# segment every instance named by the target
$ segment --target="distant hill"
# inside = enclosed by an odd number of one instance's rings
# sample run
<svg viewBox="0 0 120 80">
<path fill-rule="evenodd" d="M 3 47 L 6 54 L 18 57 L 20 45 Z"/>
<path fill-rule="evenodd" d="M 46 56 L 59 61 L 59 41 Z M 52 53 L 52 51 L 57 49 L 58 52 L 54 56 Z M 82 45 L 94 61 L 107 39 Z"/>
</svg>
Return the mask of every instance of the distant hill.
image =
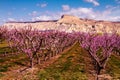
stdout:
<svg viewBox="0 0 120 80">
<path fill-rule="evenodd" d="M 33 26 L 31 27 L 36 28 L 42 30 L 57 30 L 69 32 L 75 31 L 78 32 L 78 31 L 85 32 L 99 32 L 97 33 L 105 32 L 110 33 L 115 32 L 120 33 L 120 22 L 114 22 L 108 21 L 98 20 L 100 21 L 96 20 L 88 19 L 84 19 L 69 15 L 62 15 L 60 19 L 56 20 L 49 20 L 45 21 L 41 20 L 42 21 L 27 22 L 7 22 L 2 26 L 6 26 L 11 29 L 16 28 L 24 28 L 26 26 Z"/>
<path fill-rule="evenodd" d="M 58 20 L 41 20 L 37 21 L 9 21 L 5 23 L 32 23 L 45 22 L 56 22 Z"/>
</svg>

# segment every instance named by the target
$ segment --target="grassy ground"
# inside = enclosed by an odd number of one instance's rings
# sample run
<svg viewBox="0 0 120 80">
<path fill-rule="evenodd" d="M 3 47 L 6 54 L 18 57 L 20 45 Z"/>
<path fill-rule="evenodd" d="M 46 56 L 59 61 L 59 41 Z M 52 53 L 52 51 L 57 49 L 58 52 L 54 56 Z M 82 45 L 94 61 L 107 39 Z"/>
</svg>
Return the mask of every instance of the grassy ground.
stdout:
<svg viewBox="0 0 120 80">
<path fill-rule="evenodd" d="M 86 80 L 88 79 L 86 74 L 85 74 L 86 72 L 85 65 L 86 67 L 84 57 L 82 56 L 83 52 L 82 49 L 78 48 L 76 48 L 80 45 L 75 45 L 73 48 L 62 54 L 62 56 L 52 64 L 48 67 L 44 69 L 40 70 L 38 76 L 40 80 Z"/>
<path fill-rule="evenodd" d="M 13 55 L 2 57 L 0 57 L 0 80 L 94 80 L 94 78 L 95 78 L 93 74 L 95 73 L 92 62 L 89 56 L 86 51 L 82 49 L 79 45 L 80 44 L 75 44 L 68 49 L 61 53 L 58 57 L 54 57 L 53 59 L 46 62 L 45 64 L 41 65 L 36 65 L 34 69 L 28 69 L 22 72 L 18 72 L 22 69 L 28 68 L 29 62 L 27 57 L 23 54 Z M 105 70 L 103 70 L 101 74 L 107 74 L 114 78 L 112 79 L 115 80 L 120 80 L 120 56 L 112 55 L 109 60 L 109 62 L 108 62 Z M 8 52 L 10 51 L 8 48 L 6 49 L 7 45 L 8 44 L 3 43 L 1 44 L 0 45 L 0 56 L 4 53 L 5 49 L 4 51 L 5 48 Z M 48 64 L 50 65 L 47 65 Z M 45 67 L 42 67 L 43 66 Z"/>
<path fill-rule="evenodd" d="M 20 67 L 26 66 L 25 63 L 27 63 L 28 60 L 24 54 L 15 54 L 11 53 L 12 51 L 8 46 L 6 43 L 7 42 L 2 42 L 0 45 L 0 78 L 5 77 L 6 77 L 7 74 L 6 73 L 13 70 L 18 69 Z M 2 80 L 4 80 L 3 78 Z"/>
<path fill-rule="evenodd" d="M 116 79 L 120 80 L 120 56 L 112 55 L 111 58 L 110 58 L 106 68 L 106 73 L 110 74 L 113 78 L 114 80 L 118 80 Z"/>
</svg>

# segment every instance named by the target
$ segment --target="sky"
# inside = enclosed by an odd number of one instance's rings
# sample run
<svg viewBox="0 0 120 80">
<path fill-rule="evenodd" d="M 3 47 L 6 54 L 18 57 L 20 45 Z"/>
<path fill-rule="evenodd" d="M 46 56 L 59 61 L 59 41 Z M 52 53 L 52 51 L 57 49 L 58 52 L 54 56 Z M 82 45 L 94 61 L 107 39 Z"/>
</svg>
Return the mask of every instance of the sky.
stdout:
<svg viewBox="0 0 120 80">
<path fill-rule="evenodd" d="M 2 24 L 9 21 L 30 21 L 47 20 L 54 20 L 58 19 L 64 14 L 66 14 L 76 16 L 80 18 L 85 18 L 99 20 L 117 21 L 120 21 L 120 0 L 0 0 L 0 24 Z"/>
</svg>

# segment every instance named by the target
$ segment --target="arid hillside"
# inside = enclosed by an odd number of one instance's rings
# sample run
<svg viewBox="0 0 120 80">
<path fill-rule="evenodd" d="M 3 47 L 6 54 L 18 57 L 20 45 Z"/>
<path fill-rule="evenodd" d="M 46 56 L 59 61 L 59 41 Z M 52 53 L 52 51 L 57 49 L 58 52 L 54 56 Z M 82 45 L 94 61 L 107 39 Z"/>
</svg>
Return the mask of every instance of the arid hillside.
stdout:
<svg viewBox="0 0 120 80">
<path fill-rule="evenodd" d="M 57 30 L 69 32 L 75 31 L 78 32 L 78 31 L 85 32 L 99 32 L 97 33 L 105 32 L 110 33 L 115 32 L 120 33 L 120 22 L 116 22 L 104 21 L 100 21 L 88 19 L 82 19 L 74 16 L 68 15 L 64 15 L 60 18 L 62 19 L 56 20 L 43 21 L 27 22 L 8 22 L 3 25 L 6 26 L 11 29 L 16 28 L 24 28 L 26 26 L 33 26 L 31 27 L 36 28 L 42 30 Z"/>
</svg>

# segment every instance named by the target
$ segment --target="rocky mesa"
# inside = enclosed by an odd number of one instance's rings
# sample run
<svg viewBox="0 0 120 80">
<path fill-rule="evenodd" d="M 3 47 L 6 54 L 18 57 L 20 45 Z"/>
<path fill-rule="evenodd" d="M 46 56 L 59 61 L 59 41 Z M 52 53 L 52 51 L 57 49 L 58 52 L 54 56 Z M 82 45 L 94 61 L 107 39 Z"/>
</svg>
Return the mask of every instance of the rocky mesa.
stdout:
<svg viewBox="0 0 120 80">
<path fill-rule="evenodd" d="M 34 28 L 41 30 L 56 30 L 70 32 L 74 31 L 77 32 L 94 32 L 101 33 L 105 32 L 110 33 L 115 32 L 120 33 L 120 22 L 114 22 L 108 21 L 96 20 L 88 19 L 84 19 L 69 15 L 62 15 L 61 18 L 62 19 L 56 20 L 40 21 L 28 22 L 7 22 L 2 26 L 5 26 L 10 29 L 17 28 L 23 28 L 27 26 L 32 26 Z"/>
</svg>

